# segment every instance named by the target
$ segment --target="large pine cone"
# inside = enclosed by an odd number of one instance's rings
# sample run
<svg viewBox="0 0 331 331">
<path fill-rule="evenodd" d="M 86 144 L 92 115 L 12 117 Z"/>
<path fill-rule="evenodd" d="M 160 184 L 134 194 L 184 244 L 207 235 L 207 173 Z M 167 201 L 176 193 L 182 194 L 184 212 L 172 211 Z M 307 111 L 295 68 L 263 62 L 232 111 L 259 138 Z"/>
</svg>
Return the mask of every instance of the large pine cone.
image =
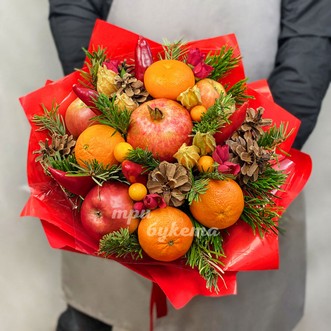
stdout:
<svg viewBox="0 0 331 331">
<path fill-rule="evenodd" d="M 150 172 L 148 178 L 147 187 L 150 193 L 154 193 L 158 194 L 163 197 L 167 205 L 177 207 L 181 206 L 185 201 L 186 195 L 190 190 L 192 186 L 192 182 L 190 174 L 187 168 L 177 163 L 169 163 L 163 160 L 157 168 Z"/>
</svg>

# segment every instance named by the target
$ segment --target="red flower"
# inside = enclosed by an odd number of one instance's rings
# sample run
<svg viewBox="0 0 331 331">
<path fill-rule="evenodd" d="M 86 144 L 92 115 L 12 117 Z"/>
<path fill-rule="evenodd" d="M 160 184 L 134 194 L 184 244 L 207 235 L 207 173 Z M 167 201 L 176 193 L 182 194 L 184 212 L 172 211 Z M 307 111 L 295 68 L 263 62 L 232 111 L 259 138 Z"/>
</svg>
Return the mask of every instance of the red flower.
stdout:
<svg viewBox="0 0 331 331">
<path fill-rule="evenodd" d="M 219 164 L 218 169 L 219 173 L 224 173 L 236 175 L 240 172 L 240 166 L 237 164 L 230 162 L 229 161 L 229 147 L 228 145 L 224 145 L 222 146 L 218 145 L 212 154 L 213 160 Z"/>
<path fill-rule="evenodd" d="M 110 60 L 109 59 L 105 61 L 104 60 L 103 65 L 104 65 L 108 68 L 106 69 L 112 70 L 114 72 L 118 74 L 118 70 L 119 60 L 114 60 L 116 59 Z"/>
<path fill-rule="evenodd" d="M 202 79 L 208 77 L 211 72 L 215 69 L 211 66 L 205 63 L 204 58 L 205 60 L 205 54 L 202 54 L 200 50 L 197 48 L 193 48 L 188 51 L 187 62 L 189 64 L 193 66 L 193 71 L 196 78 Z"/>
<path fill-rule="evenodd" d="M 145 208 L 152 210 L 157 208 L 157 207 L 161 208 L 165 208 L 166 207 L 166 203 L 164 199 L 164 198 L 157 194 L 148 194 L 143 200 L 143 201 Z"/>
<path fill-rule="evenodd" d="M 191 66 L 195 66 L 204 61 L 205 56 L 201 52 L 198 48 L 192 48 L 188 51 L 187 62 L 187 63 L 193 65 Z"/>
<path fill-rule="evenodd" d="M 199 64 L 195 66 L 193 70 L 195 77 L 202 79 L 208 77 L 213 70 L 214 69 L 212 66 L 208 65 L 204 62 L 200 62 Z"/>
</svg>

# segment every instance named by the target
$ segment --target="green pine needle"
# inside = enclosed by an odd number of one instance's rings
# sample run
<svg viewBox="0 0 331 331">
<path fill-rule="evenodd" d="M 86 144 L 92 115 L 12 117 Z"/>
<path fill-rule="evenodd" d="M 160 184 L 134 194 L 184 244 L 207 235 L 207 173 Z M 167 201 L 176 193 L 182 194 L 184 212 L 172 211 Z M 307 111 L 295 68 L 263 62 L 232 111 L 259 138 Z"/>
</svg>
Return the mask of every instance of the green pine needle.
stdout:
<svg viewBox="0 0 331 331">
<path fill-rule="evenodd" d="M 143 258 L 142 249 L 139 243 L 136 233 L 130 234 L 128 229 L 123 228 L 119 230 L 106 235 L 100 240 L 98 254 L 106 258 L 113 257 L 121 258 L 120 257 L 124 258 L 130 255 L 132 259 L 137 260 Z"/>
<path fill-rule="evenodd" d="M 47 159 L 48 164 L 53 168 L 56 169 L 66 172 L 75 171 L 76 169 L 76 160 L 74 155 L 72 154 L 65 156 L 61 155 L 60 152 L 57 151 L 54 156 L 49 156 Z"/>
<path fill-rule="evenodd" d="M 218 80 L 222 78 L 227 74 L 233 69 L 237 67 L 241 59 L 241 56 L 234 56 L 234 49 L 230 47 L 224 46 L 223 46 L 217 54 L 211 55 L 213 54 L 208 54 L 205 63 L 213 67 L 214 69 L 208 77 L 209 78 L 216 80 Z"/>
<path fill-rule="evenodd" d="M 216 98 L 214 105 L 208 108 L 207 112 L 202 116 L 201 121 L 194 124 L 193 131 L 195 133 L 199 132 L 203 133 L 207 133 L 214 134 L 223 126 L 227 123 L 229 123 L 229 118 L 235 106 L 235 101 L 231 94 L 226 95 L 222 94 L 217 100 Z"/>
<path fill-rule="evenodd" d="M 49 110 L 43 105 L 41 105 L 42 109 L 43 109 L 44 113 L 43 115 L 34 115 L 32 119 L 32 122 L 36 124 L 40 128 L 35 131 L 42 131 L 47 130 L 50 136 L 54 134 L 58 134 L 62 136 L 66 134 L 65 122 L 63 118 L 64 117 L 59 114 L 59 105 L 55 103 L 53 103 L 51 109 Z"/>
<path fill-rule="evenodd" d="M 85 62 L 85 64 L 87 68 L 87 72 L 81 69 L 75 69 L 81 73 L 81 77 L 85 80 L 84 81 L 80 81 L 81 84 L 86 87 L 90 87 L 91 85 L 92 84 L 96 90 L 97 82 L 97 77 L 99 66 L 101 66 L 103 63 L 107 58 L 106 53 L 106 49 L 101 47 L 102 46 L 98 46 L 97 50 L 92 50 L 94 51 L 90 52 L 84 48 L 83 49 L 84 52 L 87 58 Z"/>
<path fill-rule="evenodd" d="M 281 123 L 278 128 L 276 124 L 275 124 L 266 131 L 264 133 L 259 139 L 258 141 L 258 145 L 263 148 L 269 150 L 273 150 L 283 142 L 288 139 L 291 134 L 293 133 L 293 129 L 288 132 L 288 123 L 284 124 L 285 123 Z"/>
<path fill-rule="evenodd" d="M 195 236 L 192 244 L 189 250 L 186 254 L 186 264 L 193 268 L 197 268 L 200 274 L 206 281 L 206 287 L 211 290 L 219 291 L 218 282 L 224 272 L 221 268 L 222 264 L 219 259 L 225 257 L 223 247 L 223 238 L 219 230 L 215 229 L 209 229 L 203 226 L 192 217 L 191 218 L 195 228 Z"/>
<path fill-rule="evenodd" d="M 164 54 L 163 58 L 161 54 L 159 54 L 159 58 L 160 60 L 164 59 L 169 60 L 171 59 L 176 60 L 182 59 L 184 57 L 188 50 L 185 45 L 185 43 L 181 40 L 171 42 L 165 38 L 163 41 L 163 48 Z"/>
<path fill-rule="evenodd" d="M 130 122 L 132 111 L 125 109 L 119 110 L 115 103 L 115 97 L 110 99 L 107 95 L 100 93 L 98 98 L 95 102 L 97 108 L 102 114 L 91 119 L 92 121 L 94 120 L 102 124 L 110 126 L 120 133 L 124 136 L 127 134 Z"/>
<path fill-rule="evenodd" d="M 247 87 L 246 82 L 247 84 L 247 78 L 246 78 L 244 79 L 243 79 L 234 84 L 232 87 L 227 90 L 227 93 L 230 93 L 235 100 L 235 101 L 237 105 L 241 105 L 250 99 L 254 99 L 254 97 L 246 94 Z"/>
<path fill-rule="evenodd" d="M 67 172 L 72 176 L 77 176 L 75 177 L 84 176 L 91 176 L 94 181 L 100 186 L 107 181 L 117 181 L 121 182 L 128 183 L 121 171 L 121 166 L 117 165 L 105 166 L 96 160 L 88 161 L 84 161 L 85 167 L 82 167 L 77 164 L 73 164 L 71 165 L 77 169 Z"/>
<path fill-rule="evenodd" d="M 131 161 L 141 165 L 147 170 L 145 171 L 151 171 L 158 167 L 160 163 L 160 161 L 156 159 L 150 151 L 142 149 L 143 148 L 136 148 L 131 150 L 130 150 L 126 158 Z"/>
<path fill-rule="evenodd" d="M 285 183 L 287 176 L 284 172 L 275 170 L 269 165 L 264 172 L 260 175 L 256 181 L 250 181 L 244 186 L 245 198 L 245 202 L 243 214 L 241 215 L 241 219 L 251 226 L 251 227 L 254 232 L 258 231 L 261 237 L 266 232 L 271 231 L 278 234 L 279 228 L 276 221 L 280 216 L 280 214 L 283 210 L 283 208 L 277 206 L 275 200 L 277 196 L 274 192 L 281 189 L 282 185 Z"/>
</svg>

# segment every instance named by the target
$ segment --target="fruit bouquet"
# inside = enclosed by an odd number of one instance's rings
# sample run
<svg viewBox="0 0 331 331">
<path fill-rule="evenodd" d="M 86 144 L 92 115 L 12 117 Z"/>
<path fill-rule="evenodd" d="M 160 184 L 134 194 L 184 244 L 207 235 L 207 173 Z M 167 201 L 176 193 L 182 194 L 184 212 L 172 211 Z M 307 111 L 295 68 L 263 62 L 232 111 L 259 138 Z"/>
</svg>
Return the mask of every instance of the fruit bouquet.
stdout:
<svg viewBox="0 0 331 331">
<path fill-rule="evenodd" d="M 51 246 L 115 260 L 152 281 L 168 298 L 175 307 L 181 308 L 195 295 L 221 296 L 236 293 L 236 275 L 238 271 L 273 269 L 278 268 L 278 249 L 279 217 L 304 186 L 310 175 L 311 165 L 309 156 L 290 148 L 300 125 L 299 120 L 274 103 L 265 80 L 248 84 L 244 72 L 241 55 L 234 34 L 186 43 L 181 41 L 159 44 L 113 25 L 97 20 L 83 68 L 55 82 L 47 82 L 45 86 L 20 99 L 32 128 L 30 137 L 28 155 L 28 179 L 32 194 L 21 215 L 39 217 Z"/>
</svg>

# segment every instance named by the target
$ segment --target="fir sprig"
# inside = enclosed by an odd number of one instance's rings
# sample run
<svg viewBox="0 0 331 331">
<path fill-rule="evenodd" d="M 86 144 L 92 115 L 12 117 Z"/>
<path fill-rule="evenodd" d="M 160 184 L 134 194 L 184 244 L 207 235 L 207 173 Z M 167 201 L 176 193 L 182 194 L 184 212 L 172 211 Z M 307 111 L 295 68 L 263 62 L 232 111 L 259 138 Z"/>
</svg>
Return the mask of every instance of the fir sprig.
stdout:
<svg viewBox="0 0 331 331">
<path fill-rule="evenodd" d="M 82 69 L 76 69 L 81 73 L 81 77 L 85 80 L 84 81 L 80 81 L 81 84 L 86 87 L 90 87 L 91 83 L 96 89 L 97 83 L 97 77 L 99 66 L 103 64 L 107 57 L 106 56 L 106 49 L 105 49 L 100 46 L 98 46 L 97 50 L 92 50 L 94 51 L 90 52 L 84 48 L 83 49 L 84 52 L 87 58 L 85 62 L 86 68 L 87 66 L 87 71 L 86 71 Z"/>
<path fill-rule="evenodd" d="M 151 171 L 158 167 L 160 163 L 160 161 L 155 158 L 154 157 L 152 153 L 146 149 L 145 150 L 141 148 L 136 148 L 129 151 L 126 158 L 131 161 L 141 165 L 147 170 L 145 171 Z"/>
<path fill-rule="evenodd" d="M 195 234 L 192 245 L 186 255 L 187 263 L 190 267 L 198 269 L 199 273 L 206 281 L 206 287 L 211 290 L 219 291 L 218 282 L 224 272 L 221 268 L 222 264 L 219 259 L 224 256 L 223 243 L 223 238 L 219 230 L 215 229 L 208 229 L 192 218 L 195 230 Z"/>
<path fill-rule="evenodd" d="M 269 200 L 262 198 L 247 196 L 244 197 L 245 201 L 244 208 L 241 219 L 249 225 L 253 231 L 255 235 L 257 230 L 259 234 L 262 238 L 266 232 L 271 231 L 278 235 L 278 226 L 275 219 L 278 219 L 282 210 L 283 209 L 273 204 L 269 204 Z"/>
<path fill-rule="evenodd" d="M 124 228 L 106 235 L 100 240 L 98 254 L 106 258 L 111 257 L 124 257 L 131 256 L 132 259 L 137 260 L 143 258 L 142 249 L 140 245 L 136 233 L 130 234 L 128 229 Z"/>
<path fill-rule="evenodd" d="M 276 124 L 275 124 L 262 134 L 257 143 L 261 147 L 262 147 L 267 150 L 274 150 L 276 147 L 289 138 L 289 136 L 293 133 L 293 129 L 288 132 L 288 123 L 284 124 L 285 123 L 281 123 L 278 128 Z"/>
<path fill-rule="evenodd" d="M 214 134 L 224 125 L 229 122 L 229 116 L 231 115 L 232 111 L 235 106 L 235 101 L 231 94 L 224 95 L 223 92 L 217 100 L 216 98 L 214 105 L 208 108 L 207 112 L 203 115 L 200 122 L 195 123 L 193 130 L 194 133 L 198 133 L 197 132 Z"/>
<path fill-rule="evenodd" d="M 227 93 L 230 93 L 234 99 L 236 103 L 236 104 L 241 105 L 250 99 L 254 99 L 254 97 L 246 93 L 247 89 L 247 84 L 246 86 L 247 80 L 247 78 L 246 78 L 239 81 L 232 86 L 227 90 Z"/>
<path fill-rule="evenodd" d="M 51 109 L 49 110 L 43 105 L 41 105 L 42 109 L 43 109 L 44 113 L 43 115 L 34 115 L 31 121 L 40 127 L 35 131 L 42 131 L 46 130 L 48 131 L 50 136 L 54 134 L 58 134 L 62 136 L 66 134 L 65 122 L 63 117 L 59 113 L 59 105 L 55 103 L 53 103 Z"/>
<path fill-rule="evenodd" d="M 274 191 L 279 190 L 286 181 L 287 175 L 285 172 L 276 170 L 269 165 L 262 174 L 261 173 L 256 181 L 250 181 L 246 184 L 244 189 L 252 196 L 257 196 L 262 197 L 265 199 L 270 199 L 269 203 L 275 196 Z"/>
<path fill-rule="evenodd" d="M 244 210 L 241 219 L 250 225 L 254 232 L 258 231 L 261 237 L 266 232 L 271 231 L 278 234 L 279 228 L 275 220 L 278 219 L 283 208 L 276 205 L 275 199 L 277 199 L 276 192 L 281 189 L 282 185 L 285 183 L 287 176 L 284 172 L 276 170 L 269 165 L 264 172 L 260 175 L 256 181 L 250 181 L 244 186 L 245 198 Z"/>
<path fill-rule="evenodd" d="M 74 154 L 70 154 L 65 156 L 61 155 L 58 151 L 52 156 L 48 156 L 47 161 L 47 162 L 52 168 L 60 170 L 65 172 L 76 171 L 76 160 Z"/>
<path fill-rule="evenodd" d="M 187 195 L 187 199 L 190 206 L 193 202 L 194 201 L 199 201 L 199 198 L 201 194 L 206 194 L 209 181 L 209 179 L 207 178 L 201 178 L 197 179 L 194 179 L 192 185 L 191 189 L 188 193 Z"/>
<path fill-rule="evenodd" d="M 100 93 L 98 98 L 95 103 L 97 108 L 102 114 L 91 119 L 103 124 L 110 126 L 119 132 L 124 136 L 126 136 L 130 122 L 132 111 L 125 109 L 119 110 L 115 103 L 115 97 L 110 99 L 107 95 Z"/>
<path fill-rule="evenodd" d="M 82 167 L 77 164 L 72 165 L 77 169 L 68 172 L 72 176 L 91 176 L 94 181 L 101 186 L 103 182 L 110 181 L 110 180 L 123 182 L 128 183 L 121 171 L 121 166 L 119 165 L 105 166 L 96 160 L 90 161 L 84 161 L 85 167 Z"/>
<path fill-rule="evenodd" d="M 165 38 L 163 41 L 163 48 L 164 54 L 163 58 L 161 54 L 159 54 L 159 56 L 160 60 L 164 59 L 169 60 L 171 59 L 176 60 L 183 59 L 188 50 L 185 45 L 185 43 L 181 40 L 171 42 Z"/>
<path fill-rule="evenodd" d="M 231 47 L 224 46 L 219 50 L 218 54 L 208 54 L 205 63 L 213 67 L 214 69 L 208 77 L 209 78 L 216 80 L 218 80 L 223 77 L 236 67 L 237 67 L 241 59 L 241 55 L 235 56 L 234 55 L 234 49 Z"/>
</svg>

